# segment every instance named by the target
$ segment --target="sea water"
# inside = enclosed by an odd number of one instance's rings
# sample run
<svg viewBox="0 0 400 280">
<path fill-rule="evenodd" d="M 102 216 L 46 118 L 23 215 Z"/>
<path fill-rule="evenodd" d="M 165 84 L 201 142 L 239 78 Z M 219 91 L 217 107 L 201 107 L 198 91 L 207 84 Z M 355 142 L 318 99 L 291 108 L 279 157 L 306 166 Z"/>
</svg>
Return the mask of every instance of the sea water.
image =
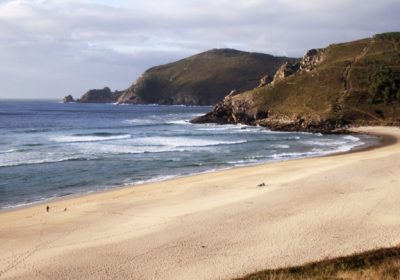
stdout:
<svg viewBox="0 0 400 280">
<path fill-rule="evenodd" d="M 331 153 L 347 151 L 361 145 L 372 144 L 378 140 L 373 137 L 360 135 L 328 135 L 304 133 L 273 132 L 261 127 L 253 127 L 242 125 L 191 124 L 189 120 L 210 111 L 211 107 L 115 105 L 111 104 L 64 104 L 53 101 L 4 101 L 0 102 L 0 208 L 8 208 L 37 202 L 52 198 L 73 194 L 86 193 L 124 185 L 134 185 L 167 179 L 175 177 L 265 162 L 323 155 Z"/>
</svg>

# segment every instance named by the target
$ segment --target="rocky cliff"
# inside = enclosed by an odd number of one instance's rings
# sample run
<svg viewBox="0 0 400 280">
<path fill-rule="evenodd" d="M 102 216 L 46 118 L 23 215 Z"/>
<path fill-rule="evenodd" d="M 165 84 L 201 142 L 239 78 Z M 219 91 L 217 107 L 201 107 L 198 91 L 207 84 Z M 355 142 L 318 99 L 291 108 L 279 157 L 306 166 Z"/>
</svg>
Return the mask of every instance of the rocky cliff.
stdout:
<svg viewBox="0 0 400 280">
<path fill-rule="evenodd" d="M 385 33 L 369 38 L 352 42 L 331 45 L 324 49 L 315 49 L 308 51 L 299 63 L 286 63 L 279 68 L 272 81 L 240 94 L 227 96 L 215 106 L 213 111 L 191 121 L 195 123 L 211 122 L 220 123 L 242 123 L 265 126 L 277 130 L 286 130 L 330 132 L 344 128 L 348 125 L 400 125 L 400 33 Z"/>
<path fill-rule="evenodd" d="M 176 62 L 151 68 L 144 73 L 135 83 L 122 94 L 118 101 L 119 103 L 142 104 L 147 104 L 151 103 L 164 104 L 205 105 L 213 105 L 222 100 L 227 94 L 233 90 L 236 92 L 244 92 L 257 86 L 261 78 L 267 75 L 272 76 L 281 65 L 286 62 L 294 63 L 297 59 L 282 57 L 276 57 L 265 54 L 244 52 L 230 49 L 214 49 Z"/>
</svg>

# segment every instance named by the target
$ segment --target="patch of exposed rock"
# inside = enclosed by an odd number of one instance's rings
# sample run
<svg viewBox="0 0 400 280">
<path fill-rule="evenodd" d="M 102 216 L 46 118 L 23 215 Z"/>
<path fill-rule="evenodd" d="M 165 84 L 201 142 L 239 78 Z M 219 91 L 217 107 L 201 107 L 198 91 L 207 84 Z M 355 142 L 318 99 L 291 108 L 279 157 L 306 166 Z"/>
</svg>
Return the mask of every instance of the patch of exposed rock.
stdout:
<svg viewBox="0 0 400 280">
<path fill-rule="evenodd" d="M 240 123 L 254 125 L 256 124 L 257 120 L 264 119 L 268 117 L 268 109 L 261 109 L 255 104 L 253 100 L 249 99 L 240 98 L 240 94 L 236 94 L 233 90 L 231 94 L 227 95 L 223 100 L 215 105 L 213 110 L 205 115 L 196 118 L 190 121 L 193 123 L 208 123 L 229 124 Z"/>
<path fill-rule="evenodd" d="M 307 51 L 300 62 L 295 63 L 287 62 L 285 63 L 278 69 L 273 78 L 273 82 L 275 83 L 285 79 L 285 78 L 295 74 L 301 71 L 311 71 L 317 67 L 323 60 L 324 56 L 323 55 L 323 49 L 312 49 Z"/>
<path fill-rule="evenodd" d="M 300 70 L 303 71 L 310 71 L 317 67 L 323 60 L 324 58 L 324 54 L 323 56 L 324 50 L 322 49 L 312 49 L 308 51 L 307 51 L 300 62 Z"/>
<path fill-rule="evenodd" d="M 257 87 L 258 88 L 263 87 L 267 85 L 272 83 L 274 79 L 275 78 L 269 75 L 265 75 L 265 76 L 261 78 L 260 83 Z"/>
<path fill-rule="evenodd" d="M 296 73 L 300 70 L 300 64 L 299 62 L 295 63 L 286 62 L 278 69 L 273 78 L 273 82 L 277 82 L 282 80 L 289 76 L 290 76 Z"/>
</svg>

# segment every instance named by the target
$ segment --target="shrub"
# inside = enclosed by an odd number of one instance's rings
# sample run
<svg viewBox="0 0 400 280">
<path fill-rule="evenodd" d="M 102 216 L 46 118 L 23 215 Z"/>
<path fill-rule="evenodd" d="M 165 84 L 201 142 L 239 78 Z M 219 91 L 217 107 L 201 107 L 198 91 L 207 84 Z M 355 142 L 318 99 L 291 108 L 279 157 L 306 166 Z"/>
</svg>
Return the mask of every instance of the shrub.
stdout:
<svg viewBox="0 0 400 280">
<path fill-rule="evenodd" d="M 400 40 L 400 32 L 386 32 L 388 33 L 383 33 L 374 35 L 375 40 L 376 39 L 389 40 Z"/>
<path fill-rule="evenodd" d="M 373 103 L 380 103 L 384 102 L 385 104 L 396 102 L 400 102 L 400 75 L 394 72 L 388 67 L 382 64 L 373 63 L 368 66 L 370 74 L 369 77 L 370 82 L 368 90 L 370 96 L 369 101 Z"/>
</svg>

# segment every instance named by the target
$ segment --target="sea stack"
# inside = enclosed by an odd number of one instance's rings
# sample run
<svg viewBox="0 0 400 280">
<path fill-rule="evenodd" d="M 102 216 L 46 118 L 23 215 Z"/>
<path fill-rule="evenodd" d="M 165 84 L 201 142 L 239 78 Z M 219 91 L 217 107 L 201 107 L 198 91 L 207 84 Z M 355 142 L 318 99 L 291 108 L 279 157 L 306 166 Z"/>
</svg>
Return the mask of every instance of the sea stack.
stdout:
<svg viewBox="0 0 400 280">
<path fill-rule="evenodd" d="M 75 102 L 75 101 L 72 95 L 68 95 L 63 98 L 63 103 L 70 103 Z"/>
</svg>

